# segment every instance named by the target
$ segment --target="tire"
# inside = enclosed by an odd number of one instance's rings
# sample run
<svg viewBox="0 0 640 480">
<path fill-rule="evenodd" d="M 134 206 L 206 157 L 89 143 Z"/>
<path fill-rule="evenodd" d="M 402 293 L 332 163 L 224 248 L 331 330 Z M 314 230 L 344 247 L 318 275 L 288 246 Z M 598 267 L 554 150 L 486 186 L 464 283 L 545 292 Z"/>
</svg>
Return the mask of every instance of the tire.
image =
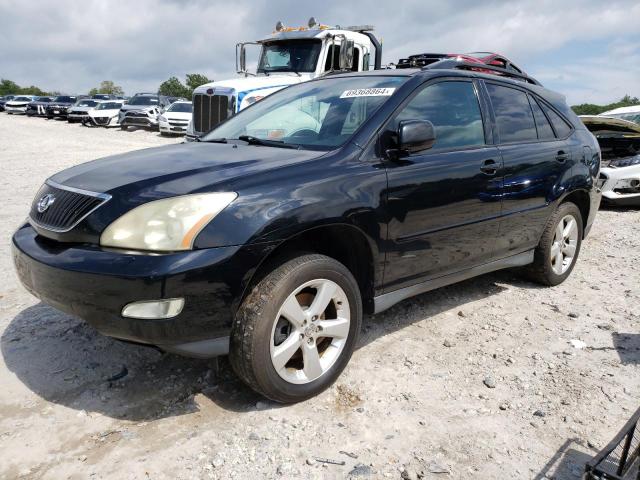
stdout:
<svg viewBox="0 0 640 480">
<path fill-rule="evenodd" d="M 128 130 L 128 126 L 124 125 L 121 125 L 120 128 L 122 131 L 126 131 Z"/>
<path fill-rule="evenodd" d="M 569 277 L 577 261 L 581 246 L 583 234 L 583 225 L 581 212 L 574 203 L 567 202 L 560 205 L 549 219 L 534 254 L 534 261 L 528 269 L 528 276 L 533 280 L 543 285 L 554 286 L 561 284 Z M 563 235 L 568 231 L 569 223 L 571 219 L 575 222 L 573 233 L 568 237 Z M 562 229 L 563 234 L 561 242 L 556 242 L 560 233 L 560 222 L 564 223 Z"/>
<path fill-rule="evenodd" d="M 356 344 L 362 321 L 362 303 L 358 284 L 348 269 L 334 259 L 319 254 L 306 254 L 289 260 L 273 270 L 254 287 L 238 309 L 232 329 L 230 353 L 231 365 L 242 381 L 255 391 L 272 400 L 283 403 L 299 402 L 319 394 L 334 382 L 348 363 Z M 314 298 L 328 298 L 326 308 L 312 306 Z M 321 336 L 330 330 L 335 336 Z M 275 363 L 282 364 L 277 370 Z"/>
</svg>

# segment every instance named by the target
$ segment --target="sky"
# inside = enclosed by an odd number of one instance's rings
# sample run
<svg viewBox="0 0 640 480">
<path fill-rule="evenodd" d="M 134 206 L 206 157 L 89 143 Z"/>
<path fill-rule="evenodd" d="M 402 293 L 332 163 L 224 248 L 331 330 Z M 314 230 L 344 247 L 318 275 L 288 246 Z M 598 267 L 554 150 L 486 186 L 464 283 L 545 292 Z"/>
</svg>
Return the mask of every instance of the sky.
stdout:
<svg viewBox="0 0 640 480">
<path fill-rule="evenodd" d="M 627 94 L 640 97 L 640 0 L 471 1 L 467 0 L 353 0 L 347 5 L 344 0 L 327 0 L 313 3 L 302 0 L 228 0 L 0 0 L 0 78 L 10 79 L 21 85 L 36 85 L 46 90 L 75 94 L 85 93 L 103 80 L 112 80 L 131 95 L 138 91 L 156 91 L 161 82 L 172 76 L 184 79 L 185 73 L 202 73 L 217 81 L 235 77 L 235 43 L 256 40 L 271 34 L 278 19 L 288 26 L 305 25 L 311 15 L 324 24 L 352 25 L 372 24 L 383 43 L 383 63 L 396 62 L 399 58 L 422 52 L 457 53 L 475 51 L 494 51 L 505 55 L 548 88 L 564 94 L 570 104 L 612 102 Z"/>
</svg>

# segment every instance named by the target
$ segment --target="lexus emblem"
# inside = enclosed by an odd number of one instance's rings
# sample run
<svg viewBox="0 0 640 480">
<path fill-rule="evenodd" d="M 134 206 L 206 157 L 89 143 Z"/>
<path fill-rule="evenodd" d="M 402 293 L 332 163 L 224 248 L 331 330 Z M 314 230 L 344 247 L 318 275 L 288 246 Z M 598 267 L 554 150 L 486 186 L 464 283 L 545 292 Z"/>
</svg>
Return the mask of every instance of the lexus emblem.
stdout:
<svg viewBox="0 0 640 480">
<path fill-rule="evenodd" d="M 44 212 L 53 204 L 55 200 L 55 196 L 52 194 L 46 194 L 38 201 L 37 205 L 37 209 L 39 213 L 43 213 Z"/>
</svg>

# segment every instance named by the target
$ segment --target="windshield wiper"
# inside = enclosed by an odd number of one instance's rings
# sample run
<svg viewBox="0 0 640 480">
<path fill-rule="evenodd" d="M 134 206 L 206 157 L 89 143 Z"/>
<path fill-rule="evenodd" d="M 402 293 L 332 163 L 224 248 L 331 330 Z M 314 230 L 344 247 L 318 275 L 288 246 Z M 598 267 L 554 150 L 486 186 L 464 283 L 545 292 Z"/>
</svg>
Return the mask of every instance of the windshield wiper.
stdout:
<svg viewBox="0 0 640 480">
<path fill-rule="evenodd" d="M 295 149 L 300 149 L 299 145 L 292 144 L 288 144 L 282 141 L 278 140 L 271 140 L 261 139 L 253 136 L 247 135 L 239 135 L 238 140 L 244 141 L 251 145 L 269 146 L 273 147 Z"/>
<path fill-rule="evenodd" d="M 203 140 L 199 137 L 197 137 L 197 141 L 201 142 L 212 143 L 227 143 L 227 139 L 225 138 L 216 138 L 205 140 Z"/>
</svg>

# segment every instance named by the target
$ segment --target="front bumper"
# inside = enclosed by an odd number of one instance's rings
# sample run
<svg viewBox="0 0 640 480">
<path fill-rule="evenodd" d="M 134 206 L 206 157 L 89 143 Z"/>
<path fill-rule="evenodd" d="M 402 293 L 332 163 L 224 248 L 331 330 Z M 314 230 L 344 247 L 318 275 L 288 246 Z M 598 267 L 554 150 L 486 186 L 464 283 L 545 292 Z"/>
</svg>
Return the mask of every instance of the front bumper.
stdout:
<svg viewBox="0 0 640 480">
<path fill-rule="evenodd" d="M 26 106 L 22 107 L 15 107 L 5 106 L 5 110 L 7 113 L 16 114 L 25 114 L 26 110 Z"/>
<path fill-rule="evenodd" d="M 601 180 L 603 181 L 601 189 L 604 200 L 609 203 L 614 203 L 618 205 L 629 205 L 640 206 L 640 165 L 632 165 L 632 166 L 613 168 L 607 167 L 601 169 Z"/>
<path fill-rule="evenodd" d="M 159 255 L 135 253 L 84 245 L 58 243 L 39 236 L 30 224 L 26 224 L 14 234 L 12 248 L 14 263 L 20 280 L 27 290 L 44 302 L 64 312 L 80 317 L 104 335 L 135 342 L 154 345 L 168 351 L 205 358 L 227 353 L 233 315 L 249 276 L 255 269 L 266 251 L 264 245 L 248 248 L 236 246 L 206 249 Z M 177 316 L 167 319 L 136 319 L 123 317 L 121 313 L 125 305 L 135 302 L 183 297 L 185 306 Z"/>
<path fill-rule="evenodd" d="M 149 128 L 158 128 L 158 120 L 151 118 L 147 116 L 134 117 L 126 115 L 120 119 L 120 126 L 127 126 Z"/>
<path fill-rule="evenodd" d="M 68 107 L 47 107 L 46 113 L 48 117 L 61 117 L 66 118 L 68 110 Z"/>
<path fill-rule="evenodd" d="M 177 122 L 165 122 L 159 121 L 158 125 L 160 132 L 164 133 L 177 134 L 184 135 L 187 130 L 187 124 L 181 124 Z"/>
</svg>

